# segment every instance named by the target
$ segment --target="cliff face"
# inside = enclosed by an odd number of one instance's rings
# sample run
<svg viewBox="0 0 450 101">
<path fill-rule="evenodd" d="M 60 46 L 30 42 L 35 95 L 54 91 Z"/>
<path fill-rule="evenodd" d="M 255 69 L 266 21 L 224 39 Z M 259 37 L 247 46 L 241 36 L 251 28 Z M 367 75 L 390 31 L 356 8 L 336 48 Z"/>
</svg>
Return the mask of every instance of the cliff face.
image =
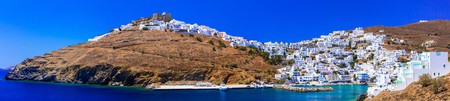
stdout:
<svg viewBox="0 0 450 101">
<path fill-rule="evenodd" d="M 96 42 L 91 42 L 70 46 L 48 53 L 43 56 L 39 56 L 28 59 L 17 65 L 15 69 L 6 75 L 5 79 L 12 80 L 30 80 L 69 83 L 96 84 L 109 85 L 144 86 L 154 83 L 165 83 L 171 81 L 208 81 L 217 84 L 224 82 L 230 84 L 243 84 L 258 80 L 271 81 L 273 76 L 277 71 L 274 67 L 264 62 L 264 59 L 258 56 L 248 54 L 248 52 L 232 48 L 227 44 L 226 48 L 219 45 L 220 38 L 210 37 L 199 35 L 192 36 L 188 35 L 161 31 L 123 31 L 113 33 Z"/>
<path fill-rule="evenodd" d="M 438 86 L 434 87 L 435 85 L 433 84 L 428 86 L 424 86 L 417 82 L 411 83 L 406 89 L 398 91 L 384 91 L 379 94 L 373 98 L 371 99 L 367 99 L 365 100 L 382 101 L 446 101 L 450 100 L 450 74 L 448 74 L 436 80 L 440 80 L 443 81 L 442 86 Z M 431 82 L 434 83 L 436 82 Z"/>
</svg>

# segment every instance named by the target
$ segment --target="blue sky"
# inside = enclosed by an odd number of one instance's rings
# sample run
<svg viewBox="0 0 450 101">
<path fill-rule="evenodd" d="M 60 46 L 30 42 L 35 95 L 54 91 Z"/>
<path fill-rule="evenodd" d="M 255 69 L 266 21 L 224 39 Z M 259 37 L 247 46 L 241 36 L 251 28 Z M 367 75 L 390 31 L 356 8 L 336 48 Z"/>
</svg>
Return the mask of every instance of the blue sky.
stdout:
<svg viewBox="0 0 450 101">
<path fill-rule="evenodd" d="M 175 19 L 181 20 L 190 23 L 196 23 L 209 26 L 236 36 L 242 36 L 248 39 L 263 41 L 272 41 L 295 42 L 320 36 L 322 34 L 326 34 L 334 30 L 344 30 L 377 25 L 396 26 L 412 23 L 421 20 L 446 19 L 450 19 L 450 1 L 446 0 L 359 0 L 248 0 L 130 0 L 17 0 L 0 0 L 0 67 L 3 67 L 15 65 L 27 58 L 40 55 L 69 45 L 86 42 L 88 38 L 108 32 L 111 29 L 130 22 L 141 17 L 149 17 L 155 12 L 171 12 Z"/>
</svg>

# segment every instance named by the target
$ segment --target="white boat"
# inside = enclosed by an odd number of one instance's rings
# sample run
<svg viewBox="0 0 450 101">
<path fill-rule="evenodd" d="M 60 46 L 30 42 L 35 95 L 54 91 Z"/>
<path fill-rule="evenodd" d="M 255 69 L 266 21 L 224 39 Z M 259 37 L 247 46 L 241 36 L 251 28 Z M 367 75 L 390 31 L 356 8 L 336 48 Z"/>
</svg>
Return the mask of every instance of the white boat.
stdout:
<svg viewBox="0 0 450 101">
<path fill-rule="evenodd" d="M 229 88 L 225 85 L 227 84 L 221 83 L 219 89 L 220 91 L 224 91 L 228 89 Z"/>
</svg>

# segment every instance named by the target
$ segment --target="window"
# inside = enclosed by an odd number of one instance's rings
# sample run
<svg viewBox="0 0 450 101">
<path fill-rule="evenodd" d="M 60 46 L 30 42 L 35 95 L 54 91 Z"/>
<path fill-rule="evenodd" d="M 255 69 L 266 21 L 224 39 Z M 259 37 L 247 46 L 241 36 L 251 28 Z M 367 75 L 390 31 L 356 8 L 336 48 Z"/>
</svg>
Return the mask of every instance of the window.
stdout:
<svg viewBox="0 0 450 101">
<path fill-rule="evenodd" d="M 443 67 L 445 68 L 446 66 L 444 63 Z"/>
<path fill-rule="evenodd" d="M 434 76 L 436 76 L 436 73 L 433 73 Z"/>
</svg>

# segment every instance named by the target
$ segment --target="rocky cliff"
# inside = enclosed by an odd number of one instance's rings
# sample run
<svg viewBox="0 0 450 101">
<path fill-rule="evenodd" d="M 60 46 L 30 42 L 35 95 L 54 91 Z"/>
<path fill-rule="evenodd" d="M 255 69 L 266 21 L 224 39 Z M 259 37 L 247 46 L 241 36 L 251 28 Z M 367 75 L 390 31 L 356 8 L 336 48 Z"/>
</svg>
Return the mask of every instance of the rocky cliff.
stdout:
<svg viewBox="0 0 450 101">
<path fill-rule="evenodd" d="M 160 31 L 153 30 L 151 31 L 129 31 L 113 32 L 100 40 L 95 42 L 89 42 L 66 47 L 43 55 L 27 59 L 17 65 L 15 69 L 6 75 L 5 79 L 12 80 L 26 80 L 68 83 L 94 84 L 109 85 L 144 86 L 156 83 L 165 83 L 171 81 L 208 81 L 217 84 L 224 82 L 230 84 L 244 84 L 259 80 L 272 81 L 273 75 L 277 72 L 274 67 L 266 63 L 262 57 L 256 55 L 252 55 L 246 50 L 240 50 L 232 48 L 225 42 L 219 38 L 200 35 L 191 35 Z M 221 41 L 227 46 L 220 45 Z"/>
</svg>

